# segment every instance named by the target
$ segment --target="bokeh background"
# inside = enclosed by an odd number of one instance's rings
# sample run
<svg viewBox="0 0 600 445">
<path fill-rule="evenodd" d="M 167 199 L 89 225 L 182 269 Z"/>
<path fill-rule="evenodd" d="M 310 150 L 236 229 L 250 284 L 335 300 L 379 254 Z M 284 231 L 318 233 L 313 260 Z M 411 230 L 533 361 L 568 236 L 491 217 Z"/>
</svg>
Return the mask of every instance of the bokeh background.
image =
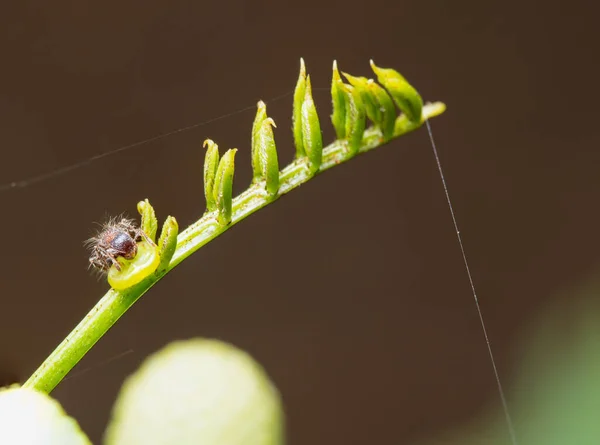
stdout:
<svg viewBox="0 0 600 445">
<path fill-rule="evenodd" d="M 333 58 L 345 72 L 370 76 L 368 60 L 400 70 L 427 100 L 447 102 L 448 111 L 431 122 L 501 377 L 510 394 L 521 362 L 519 347 L 532 321 L 558 298 L 568 307 L 572 294 L 562 291 L 590 276 L 599 262 L 598 168 L 600 164 L 596 81 L 599 76 L 595 15 L 585 9 L 587 2 L 501 2 L 313 1 L 58 1 L 49 3 L 26 1 L 6 3 L 0 16 L 0 183 L 5 184 L 53 171 L 136 142 L 201 122 L 196 128 L 138 146 L 32 185 L 0 193 L 0 384 L 24 381 L 108 289 L 87 271 L 87 256 L 82 243 L 109 214 L 136 214 L 136 202 L 148 197 L 162 220 L 171 213 L 184 228 L 204 213 L 201 142 L 209 136 L 223 148 L 239 147 L 234 189 L 241 192 L 251 180 L 249 142 L 256 101 L 263 98 L 278 127 L 275 131 L 282 166 L 292 159 L 291 96 L 302 56 L 312 78 L 325 141 L 331 140 L 329 83 Z M 122 381 L 148 355 L 172 340 L 200 336 L 220 338 L 247 350 L 264 365 L 284 397 L 290 444 L 414 443 L 460 427 L 501 402 L 426 129 L 422 129 L 326 173 L 233 228 L 187 260 L 142 298 L 53 393 L 95 442 L 99 442 Z"/>
</svg>

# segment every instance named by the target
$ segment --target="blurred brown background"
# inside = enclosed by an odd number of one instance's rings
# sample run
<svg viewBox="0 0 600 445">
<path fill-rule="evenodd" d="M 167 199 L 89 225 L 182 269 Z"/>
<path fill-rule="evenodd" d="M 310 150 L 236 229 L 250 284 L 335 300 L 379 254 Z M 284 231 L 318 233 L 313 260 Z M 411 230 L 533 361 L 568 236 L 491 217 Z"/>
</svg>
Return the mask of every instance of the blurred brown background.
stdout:
<svg viewBox="0 0 600 445">
<path fill-rule="evenodd" d="M 231 113 L 229 117 L 110 156 L 50 180 L 0 194 L 2 250 L 0 261 L 0 382 L 24 381 L 105 292 L 108 285 L 90 276 L 82 243 L 106 215 L 135 214 L 136 201 L 149 197 L 162 220 L 172 213 L 185 228 L 203 213 L 201 141 L 210 136 L 223 148 L 239 147 L 234 190 L 242 191 L 250 181 L 249 141 L 256 100 L 264 99 L 275 122 L 281 165 L 292 159 L 291 96 L 269 101 L 294 89 L 300 57 L 304 57 L 312 79 L 326 142 L 331 140 L 329 84 L 333 58 L 349 73 L 370 76 L 368 60 L 400 70 L 427 100 L 445 100 L 449 111 L 432 123 L 501 376 L 509 389 L 519 358 L 512 353 L 529 321 L 563 288 L 577 282 L 598 263 L 599 140 L 594 85 L 599 75 L 593 13 L 584 10 L 585 1 L 545 2 L 542 9 L 531 2 L 367 2 L 149 1 L 10 2 L 0 14 L 0 183 L 5 184 L 57 169 L 159 134 Z M 149 354 L 174 339 L 202 336 L 221 338 L 247 350 L 265 366 L 284 396 L 291 444 L 411 443 L 465 423 L 485 407 L 499 405 L 495 380 L 425 128 L 325 174 L 243 222 L 187 260 L 138 302 L 53 393 L 95 442 L 99 442 L 121 382 Z"/>
</svg>

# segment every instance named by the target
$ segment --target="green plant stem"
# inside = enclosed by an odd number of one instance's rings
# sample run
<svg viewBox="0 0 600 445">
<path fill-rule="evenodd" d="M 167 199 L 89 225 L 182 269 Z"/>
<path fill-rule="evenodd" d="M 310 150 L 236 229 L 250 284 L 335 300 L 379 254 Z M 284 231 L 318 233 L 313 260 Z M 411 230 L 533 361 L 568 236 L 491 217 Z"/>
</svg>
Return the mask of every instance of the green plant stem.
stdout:
<svg viewBox="0 0 600 445">
<path fill-rule="evenodd" d="M 264 183 L 256 183 L 233 200 L 232 221 L 227 225 L 221 225 L 218 221 L 216 212 L 208 212 L 200 219 L 178 235 L 176 250 L 167 269 L 157 275 L 153 274 L 136 285 L 123 291 L 109 290 L 77 326 L 51 354 L 25 383 L 24 387 L 35 389 L 49 394 L 91 348 L 130 307 L 147 291 L 167 273 L 198 249 L 224 232 L 229 228 L 276 199 L 311 179 L 314 175 L 310 174 L 308 158 L 297 159 L 281 171 L 279 192 L 271 198 L 266 191 Z M 319 173 L 350 159 L 346 142 L 338 140 L 324 148 L 322 163 Z M 419 128 L 425 120 L 437 116 L 445 111 L 444 103 L 437 102 L 424 106 L 423 111 L 423 120 L 419 123 L 397 122 L 394 138 Z M 375 126 L 365 131 L 359 153 L 364 153 L 384 144 L 382 132 Z"/>
</svg>

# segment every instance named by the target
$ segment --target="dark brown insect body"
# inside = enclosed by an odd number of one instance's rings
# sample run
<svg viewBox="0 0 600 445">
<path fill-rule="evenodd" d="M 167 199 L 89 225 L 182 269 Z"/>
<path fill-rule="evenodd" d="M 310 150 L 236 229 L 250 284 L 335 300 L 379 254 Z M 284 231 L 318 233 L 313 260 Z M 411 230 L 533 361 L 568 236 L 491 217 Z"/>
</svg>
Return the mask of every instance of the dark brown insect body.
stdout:
<svg viewBox="0 0 600 445">
<path fill-rule="evenodd" d="M 117 270 L 121 271 L 121 265 L 117 262 L 117 257 L 122 257 L 126 259 L 134 259 L 137 253 L 137 241 L 143 238 L 150 243 L 154 244 L 148 236 L 139 228 L 135 224 L 132 220 L 122 218 L 120 221 L 112 220 L 105 224 L 101 232 L 96 236 L 87 241 L 91 251 L 89 261 L 91 266 L 103 272 L 107 271 L 114 264 Z"/>
</svg>

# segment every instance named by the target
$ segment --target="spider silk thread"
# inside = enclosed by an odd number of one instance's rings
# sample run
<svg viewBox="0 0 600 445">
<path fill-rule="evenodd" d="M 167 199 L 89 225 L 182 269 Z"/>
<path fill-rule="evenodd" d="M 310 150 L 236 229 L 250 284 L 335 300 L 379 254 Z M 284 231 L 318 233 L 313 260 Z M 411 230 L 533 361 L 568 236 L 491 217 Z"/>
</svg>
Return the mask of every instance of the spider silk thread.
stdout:
<svg viewBox="0 0 600 445">
<path fill-rule="evenodd" d="M 449 193 L 447 185 L 438 153 L 429 120 L 425 120 L 431 145 L 438 169 L 456 234 L 463 261 L 471 288 L 472 293 L 479 318 L 491 363 L 503 409 L 504 414 L 511 440 L 513 445 L 518 445 L 517 439 L 512 419 L 509 412 L 507 400 L 503 389 L 487 331 L 479 301 L 465 251 L 457 221 Z"/>
<path fill-rule="evenodd" d="M 207 124 L 215 122 L 255 108 L 257 104 L 254 104 L 223 115 L 186 126 L 123 146 L 98 154 L 72 164 L 49 171 L 18 181 L 14 181 L 0 185 L 0 193 L 23 188 L 60 176 L 88 165 L 96 161 L 116 154 L 125 151 L 177 134 L 186 132 Z M 271 103 L 280 100 L 292 94 L 294 90 L 293 89 L 264 102 Z M 324 88 L 315 88 L 312 90 L 319 90 Z"/>
</svg>

